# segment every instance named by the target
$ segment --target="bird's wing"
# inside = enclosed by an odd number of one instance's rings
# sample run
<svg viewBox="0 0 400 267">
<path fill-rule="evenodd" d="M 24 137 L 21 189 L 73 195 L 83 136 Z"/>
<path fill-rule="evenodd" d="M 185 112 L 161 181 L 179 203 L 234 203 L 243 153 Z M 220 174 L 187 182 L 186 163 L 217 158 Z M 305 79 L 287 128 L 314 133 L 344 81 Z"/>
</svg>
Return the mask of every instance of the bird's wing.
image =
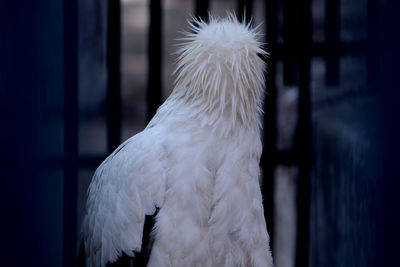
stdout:
<svg viewBox="0 0 400 267">
<path fill-rule="evenodd" d="M 89 187 L 86 207 L 87 213 L 83 224 L 87 261 L 89 266 L 105 266 L 107 262 L 114 262 L 123 252 L 129 256 L 134 256 L 133 251 L 141 251 L 142 234 L 145 216 L 155 213 L 156 207 L 161 207 L 164 197 L 166 174 L 164 166 L 164 155 L 162 139 L 158 138 L 159 129 L 155 127 L 146 130 L 132 137 L 118 147 L 99 167 L 96 171 Z"/>
</svg>

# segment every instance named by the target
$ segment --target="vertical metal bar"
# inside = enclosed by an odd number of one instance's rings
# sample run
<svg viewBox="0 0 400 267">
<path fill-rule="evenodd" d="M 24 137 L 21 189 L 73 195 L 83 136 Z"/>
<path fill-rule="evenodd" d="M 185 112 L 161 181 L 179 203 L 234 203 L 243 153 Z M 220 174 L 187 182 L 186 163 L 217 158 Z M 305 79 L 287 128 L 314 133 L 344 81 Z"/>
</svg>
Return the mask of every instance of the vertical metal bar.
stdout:
<svg viewBox="0 0 400 267">
<path fill-rule="evenodd" d="M 107 21 L 107 61 L 108 75 L 107 98 L 107 145 L 109 154 L 120 144 L 121 126 L 121 113 L 120 78 L 120 0 L 108 0 L 108 7 L 107 12 L 108 16 Z"/>
<path fill-rule="evenodd" d="M 78 50 L 77 43 L 77 27 L 78 23 L 77 4 L 77 0 L 64 0 L 63 4 L 64 10 L 63 18 L 64 42 L 64 178 L 63 217 L 63 267 L 74 266 L 76 261 L 77 215 L 77 176 L 78 144 L 78 103 L 77 99 L 78 91 L 77 54 Z"/>
<path fill-rule="evenodd" d="M 285 52 L 283 57 L 284 61 L 284 83 L 288 85 L 294 85 L 298 82 L 297 75 L 297 60 L 296 56 L 298 48 L 298 43 L 303 37 L 299 35 L 298 23 L 299 9 L 301 4 L 300 1 L 294 0 L 284 0 L 284 11 L 283 34 Z"/>
<path fill-rule="evenodd" d="M 264 106 L 265 113 L 264 122 L 264 142 L 263 153 L 261 161 L 264 176 L 262 190 L 264 201 L 264 212 L 267 225 L 270 236 L 271 248 L 273 248 L 274 237 L 274 209 L 273 200 L 274 178 L 276 160 L 276 120 L 277 116 L 276 107 L 276 89 L 275 79 L 276 73 L 276 62 L 277 58 L 276 51 L 277 27 L 277 0 L 268 0 L 266 3 L 266 17 L 267 21 L 266 26 L 267 49 L 270 54 L 267 60 L 267 68 L 266 89 L 267 93 Z"/>
<path fill-rule="evenodd" d="M 340 29 L 340 0 L 326 0 L 326 18 L 325 29 L 326 41 L 329 47 L 331 47 L 330 52 L 326 56 L 326 83 L 330 85 L 334 85 L 338 84 L 339 80 L 339 55 Z"/>
<path fill-rule="evenodd" d="M 162 46 L 161 31 L 162 33 L 161 26 L 162 17 L 161 6 L 161 0 L 150 0 L 150 26 L 149 30 L 148 53 L 149 64 L 148 75 L 147 105 L 148 111 L 147 116 L 148 122 L 154 116 L 158 108 L 161 104 L 162 100 L 161 65 L 162 67 L 161 56 L 162 58 L 161 51 Z"/>
<path fill-rule="evenodd" d="M 300 42 L 300 52 L 299 93 L 299 104 L 298 123 L 296 135 L 296 151 L 299 162 L 298 191 L 297 189 L 297 230 L 296 253 L 296 266 L 301 267 L 308 266 L 309 240 L 309 216 L 310 194 L 310 179 L 311 157 L 311 126 L 310 115 L 311 111 L 310 94 L 310 54 L 309 52 L 311 44 L 311 0 L 304 0 L 299 7 L 300 19 L 300 26 L 302 38 Z"/>
<path fill-rule="evenodd" d="M 245 20 L 246 23 L 250 22 L 251 18 L 252 18 L 253 2 L 252 0 L 238 0 L 238 9 L 237 7 L 238 13 L 238 17 L 240 22 L 242 22 Z"/>
<path fill-rule="evenodd" d="M 209 4 L 209 0 L 196 0 L 195 5 L 196 5 L 195 10 L 196 17 L 202 19 L 203 21 L 207 21 Z"/>
<path fill-rule="evenodd" d="M 374 215 L 376 222 L 369 225 L 374 225 L 375 233 L 376 246 L 375 259 L 371 266 L 395 266 L 398 261 L 398 242 L 400 238 L 400 217 L 398 212 L 398 203 L 400 202 L 399 187 L 400 187 L 399 170 L 400 129 L 398 115 L 394 114 L 400 114 L 400 108 L 399 101 L 400 97 L 399 74 L 398 65 L 400 61 L 400 38 L 398 25 L 400 25 L 400 18 L 398 10 L 400 10 L 400 1 L 373 1 L 368 3 L 369 14 L 368 23 L 375 21 L 377 29 L 379 29 L 378 34 L 374 36 L 369 36 L 376 38 L 377 45 L 375 51 L 369 51 L 378 55 L 381 71 L 369 74 L 375 76 L 373 79 L 378 88 L 372 86 L 371 90 L 378 89 L 379 94 L 375 94 L 374 98 L 380 102 L 378 125 L 380 132 L 377 145 L 381 151 L 379 155 L 379 163 L 377 163 L 379 175 L 376 178 L 376 185 L 374 189 L 375 200 Z M 381 19 L 371 18 L 379 7 L 379 12 L 374 15 L 382 14 Z M 377 4 L 376 9 L 371 8 Z"/>
<path fill-rule="evenodd" d="M 377 81 L 378 74 L 379 68 L 379 62 L 380 40 L 381 40 L 380 35 L 381 30 L 379 22 L 380 12 L 379 13 L 380 6 L 379 1 L 375 0 L 368 0 L 367 5 L 367 82 L 368 90 L 375 90 L 379 87 Z"/>
</svg>

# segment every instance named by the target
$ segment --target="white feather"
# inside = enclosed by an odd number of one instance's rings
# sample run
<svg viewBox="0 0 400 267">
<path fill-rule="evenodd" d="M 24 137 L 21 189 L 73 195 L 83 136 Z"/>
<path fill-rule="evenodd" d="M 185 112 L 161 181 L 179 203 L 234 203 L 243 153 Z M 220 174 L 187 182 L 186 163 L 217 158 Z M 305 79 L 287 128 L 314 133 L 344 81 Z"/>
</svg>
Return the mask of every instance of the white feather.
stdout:
<svg viewBox="0 0 400 267">
<path fill-rule="evenodd" d="M 272 258 L 269 247 L 269 238 L 264 217 L 259 181 L 260 170 L 258 165 L 262 150 L 260 136 L 260 117 L 262 109 L 265 62 L 259 57 L 266 54 L 257 40 L 258 34 L 247 25 L 239 23 L 233 15 L 225 19 L 210 18 L 210 23 L 194 20 L 190 23 L 192 33 L 187 33 L 179 50 L 177 66 L 175 88 L 172 94 L 160 108 L 145 130 L 126 141 L 101 164 L 94 176 L 88 192 L 87 211 L 83 227 L 89 266 L 105 266 L 107 262 L 114 262 L 122 252 L 132 256 L 134 251 L 140 251 L 145 214 L 154 214 L 155 206 L 160 208 L 153 233 L 155 238 L 148 266 L 272 266 Z"/>
</svg>

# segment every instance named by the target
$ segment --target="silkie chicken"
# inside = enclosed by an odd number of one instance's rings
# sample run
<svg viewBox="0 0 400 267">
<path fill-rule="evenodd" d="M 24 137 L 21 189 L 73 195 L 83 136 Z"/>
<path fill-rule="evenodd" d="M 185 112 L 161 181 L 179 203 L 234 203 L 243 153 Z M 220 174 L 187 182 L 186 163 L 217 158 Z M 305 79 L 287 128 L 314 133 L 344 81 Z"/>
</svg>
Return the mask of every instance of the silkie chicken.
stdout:
<svg viewBox="0 0 400 267">
<path fill-rule="evenodd" d="M 261 121 L 265 79 L 265 64 L 263 59 L 267 54 L 260 46 L 258 29 L 252 29 L 249 24 L 240 23 L 235 16 L 230 15 L 226 18 L 210 18 L 208 23 L 194 19 L 190 21 L 190 32 L 186 33 L 178 50 L 175 88 L 145 129 L 120 145 L 97 169 L 89 187 L 85 216 L 82 228 L 87 267 L 102 267 L 124 262 L 129 266 L 136 266 L 140 263 L 150 267 L 227 266 L 273 266 L 259 183 L 260 171 L 259 162 L 262 150 L 261 135 Z M 149 215 L 153 215 L 153 227 L 144 226 Z"/>
</svg>

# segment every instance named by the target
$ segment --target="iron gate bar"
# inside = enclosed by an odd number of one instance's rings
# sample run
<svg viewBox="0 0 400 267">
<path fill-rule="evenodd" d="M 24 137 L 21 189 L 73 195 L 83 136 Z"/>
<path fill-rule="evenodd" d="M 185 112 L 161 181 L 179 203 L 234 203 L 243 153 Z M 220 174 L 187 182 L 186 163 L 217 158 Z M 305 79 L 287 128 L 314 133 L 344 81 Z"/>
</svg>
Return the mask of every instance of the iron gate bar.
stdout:
<svg viewBox="0 0 400 267">
<path fill-rule="evenodd" d="M 289 85 L 294 85 L 298 82 L 297 75 L 297 65 L 298 61 L 295 54 L 298 54 L 298 44 L 302 39 L 299 29 L 299 9 L 302 4 L 297 0 L 284 0 L 283 3 L 284 20 L 283 23 L 283 33 L 284 45 L 286 49 L 286 53 L 284 55 L 283 76 L 284 80 L 284 84 Z"/>
<path fill-rule="evenodd" d="M 116 149 L 120 144 L 121 128 L 121 104 L 120 81 L 120 41 L 121 37 L 120 30 L 121 32 L 120 11 L 120 0 L 108 0 L 107 36 L 107 73 L 108 77 L 107 92 L 107 150 L 109 154 Z"/>
<path fill-rule="evenodd" d="M 296 165 L 298 164 L 298 160 L 296 150 L 294 149 L 288 149 L 286 150 L 277 150 L 276 149 L 274 158 L 271 158 L 267 160 L 272 160 L 274 165 L 285 165 L 287 166 Z M 262 154 L 261 159 L 260 161 L 263 162 L 266 160 L 266 154 Z"/>
<path fill-rule="evenodd" d="M 150 24 L 149 29 L 148 54 L 148 59 L 149 63 L 148 74 L 147 102 L 147 121 L 149 121 L 155 114 L 162 101 L 161 69 L 162 65 L 161 63 L 162 52 L 161 23 L 162 19 L 161 0 L 150 0 Z"/>
<path fill-rule="evenodd" d="M 299 163 L 299 161 L 297 157 L 296 150 L 294 149 L 289 149 L 287 150 L 277 151 L 276 156 L 276 165 L 295 165 Z"/>
<path fill-rule="evenodd" d="M 195 16 L 198 18 L 203 19 L 201 20 L 206 21 L 208 20 L 208 16 L 209 0 L 196 0 L 195 3 Z"/>
<path fill-rule="evenodd" d="M 267 93 L 264 105 L 265 114 L 264 117 L 264 140 L 263 153 L 261 159 L 261 164 L 264 176 L 262 187 L 262 192 L 264 200 L 264 212 L 268 230 L 270 237 L 271 249 L 273 248 L 274 236 L 274 204 L 273 197 L 275 164 L 276 148 L 276 120 L 277 116 L 276 103 L 276 86 L 275 82 L 276 68 L 276 60 L 277 20 L 277 0 L 270 0 L 266 2 L 266 34 L 267 50 L 270 54 L 266 59 L 267 64 L 266 83 L 266 89 Z"/>
<path fill-rule="evenodd" d="M 246 23 L 250 22 L 252 18 L 253 6 L 253 1 L 251 0 L 238 0 L 238 9 L 237 7 L 238 14 L 238 18 L 240 22 L 243 22 L 244 18 L 246 21 Z"/>
<path fill-rule="evenodd" d="M 295 147 L 297 154 L 297 159 L 299 160 L 297 198 L 297 229 L 296 252 L 296 267 L 308 267 L 309 239 L 309 226 L 310 192 L 311 147 L 311 123 L 310 116 L 311 112 L 310 93 L 310 56 L 307 52 L 311 43 L 311 0 L 304 0 L 299 8 L 300 20 L 299 24 L 302 37 L 300 44 L 300 51 L 302 51 L 300 58 L 299 75 L 299 92 L 298 115 L 298 123 L 296 133 L 296 143 Z"/>
<path fill-rule="evenodd" d="M 380 24 L 380 12 L 379 8 L 380 6 L 378 0 L 368 0 L 367 5 L 367 60 L 367 90 L 371 91 L 375 90 L 380 87 L 378 86 L 377 79 L 379 71 L 379 67 L 380 63 L 379 56 L 381 49 L 380 40 L 381 42 L 381 30 L 382 28 Z"/>
<path fill-rule="evenodd" d="M 326 13 L 325 30 L 326 42 L 331 46 L 335 48 L 337 47 L 340 41 L 340 0 L 326 0 L 326 7 L 325 9 Z M 331 51 L 331 52 L 326 54 L 326 83 L 329 85 L 337 85 L 339 81 L 339 54 L 336 48 Z"/>
<path fill-rule="evenodd" d="M 76 257 L 77 225 L 77 176 L 78 168 L 77 164 L 78 154 L 78 75 L 77 71 L 78 67 L 78 61 L 77 57 L 78 53 L 78 25 L 77 0 L 64 0 L 63 5 L 63 13 L 64 71 L 64 182 L 63 205 L 63 237 L 62 260 L 64 267 L 74 266 Z"/>
</svg>

